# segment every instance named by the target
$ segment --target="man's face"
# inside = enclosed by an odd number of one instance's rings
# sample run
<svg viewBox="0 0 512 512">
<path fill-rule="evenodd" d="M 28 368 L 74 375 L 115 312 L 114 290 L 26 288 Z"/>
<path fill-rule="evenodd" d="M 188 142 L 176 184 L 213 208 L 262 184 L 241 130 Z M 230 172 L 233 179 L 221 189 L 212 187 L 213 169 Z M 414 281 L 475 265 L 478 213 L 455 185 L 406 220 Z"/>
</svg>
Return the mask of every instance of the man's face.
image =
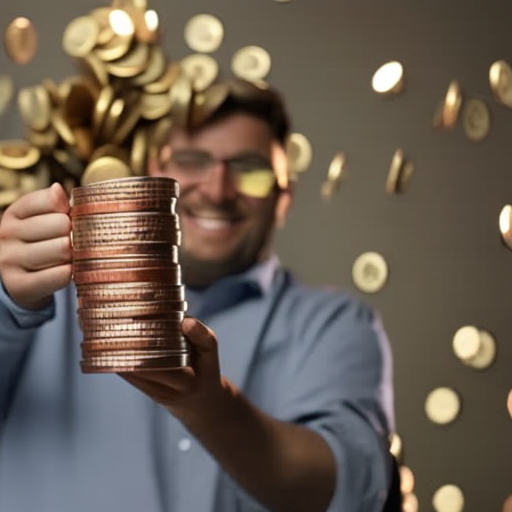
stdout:
<svg viewBox="0 0 512 512">
<path fill-rule="evenodd" d="M 274 224 L 276 201 L 279 193 L 274 186 L 266 197 L 258 198 L 249 196 L 241 192 L 236 179 L 236 171 L 227 167 L 243 166 L 245 162 L 253 162 L 256 168 L 270 165 L 272 160 L 272 149 L 275 144 L 268 126 L 261 120 L 245 114 L 234 114 L 191 135 L 177 130 L 171 137 L 172 158 L 165 169 L 150 171 L 154 175 L 166 175 L 174 178 L 180 183 L 180 196 L 177 207 L 183 236 L 180 260 L 186 284 L 193 286 L 205 286 L 224 276 L 242 272 L 267 255 Z M 206 159 L 210 161 L 209 167 L 198 172 L 194 163 Z M 223 160 L 234 163 L 227 165 Z"/>
</svg>

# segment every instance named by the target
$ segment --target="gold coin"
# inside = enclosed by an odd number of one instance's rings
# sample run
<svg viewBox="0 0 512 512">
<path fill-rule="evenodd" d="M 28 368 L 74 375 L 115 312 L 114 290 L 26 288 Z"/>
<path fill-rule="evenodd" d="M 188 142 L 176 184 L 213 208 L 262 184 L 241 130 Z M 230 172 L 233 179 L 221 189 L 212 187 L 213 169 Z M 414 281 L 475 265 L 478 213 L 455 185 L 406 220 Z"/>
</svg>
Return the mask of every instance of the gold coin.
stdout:
<svg viewBox="0 0 512 512">
<path fill-rule="evenodd" d="M 147 127 L 139 127 L 135 132 L 132 144 L 132 148 L 130 158 L 130 166 L 134 174 L 138 176 L 141 176 L 145 174 L 146 170 L 148 155 L 148 131 Z"/>
<path fill-rule="evenodd" d="M 9 169 L 21 170 L 31 168 L 40 161 L 40 153 L 39 149 L 31 145 L 25 141 L 17 140 L 7 140 L 5 141 L 0 141 L 0 166 Z"/>
<path fill-rule="evenodd" d="M 5 112 L 10 103 L 13 96 L 14 90 L 14 85 L 12 80 L 10 76 L 5 74 L 0 74 L 0 116 Z"/>
<path fill-rule="evenodd" d="M 381 290 L 386 284 L 388 277 L 388 266 L 383 256 L 376 252 L 366 252 L 358 256 L 354 262 L 352 269 L 352 275 L 353 281 L 357 288 L 363 292 L 368 293 L 375 293 Z"/>
<path fill-rule="evenodd" d="M 32 129 L 38 131 L 43 131 L 47 129 L 50 123 L 51 117 L 51 104 L 49 95 L 47 90 L 41 85 L 21 89 L 18 94 L 18 103 L 20 114 L 24 123 Z"/>
<path fill-rule="evenodd" d="M 86 185 L 111 179 L 116 179 L 129 177 L 132 175 L 129 167 L 122 161 L 112 157 L 102 157 L 93 161 L 88 165 L 83 174 L 81 180 L 81 185 Z"/>
<path fill-rule="evenodd" d="M 190 80 L 195 91 L 202 92 L 214 82 L 218 75 L 219 71 L 219 67 L 217 61 L 208 55 L 196 53 L 185 57 L 180 62 L 182 72 Z"/>
<path fill-rule="evenodd" d="M 419 505 L 418 500 L 415 494 L 413 493 L 403 496 L 403 500 L 402 509 L 403 512 L 418 512 L 419 508 Z"/>
<path fill-rule="evenodd" d="M 41 84 L 46 90 L 49 96 L 51 105 L 52 107 L 60 105 L 60 100 L 59 89 L 58 85 L 51 79 L 43 79 Z"/>
<path fill-rule="evenodd" d="M 40 164 L 35 172 L 25 173 L 24 172 L 20 173 L 20 178 L 19 187 L 23 194 L 34 191 L 39 190 L 46 188 L 51 184 L 49 171 L 47 167 Z"/>
<path fill-rule="evenodd" d="M 73 130 L 76 142 L 76 153 L 79 158 L 83 160 L 88 161 L 94 150 L 94 140 L 92 130 L 88 128 L 82 127 L 75 127 Z"/>
<path fill-rule="evenodd" d="M 49 128 L 41 132 L 32 130 L 26 130 L 25 136 L 30 144 L 40 149 L 41 153 L 45 154 L 52 151 L 54 149 L 58 142 L 59 137 L 57 131 L 51 125 Z"/>
<path fill-rule="evenodd" d="M 97 44 L 102 45 L 107 44 L 114 36 L 114 32 L 110 24 L 109 16 L 112 9 L 107 7 L 103 7 L 94 9 L 90 12 L 90 16 L 95 19 L 98 26 L 99 30 L 97 38 Z"/>
<path fill-rule="evenodd" d="M 125 97 L 125 108 L 119 119 L 117 127 L 114 134 L 112 136 L 111 142 L 116 145 L 120 145 L 124 143 L 135 127 L 140 118 L 140 103 L 138 94 L 130 97 Z"/>
<path fill-rule="evenodd" d="M 128 154 L 127 150 L 112 144 L 105 144 L 95 149 L 90 158 L 91 162 L 104 157 L 111 157 L 121 161 L 128 165 L 129 161 Z"/>
<path fill-rule="evenodd" d="M 145 71 L 138 75 L 130 79 L 130 83 L 139 87 L 145 86 L 159 79 L 163 75 L 167 68 L 167 61 L 164 53 L 161 47 L 157 45 L 151 45 L 149 48 L 149 56 Z"/>
<path fill-rule="evenodd" d="M 509 249 L 512 249 L 512 205 L 507 205 L 502 208 L 500 213 L 499 220 L 499 227 L 502 239 Z"/>
<path fill-rule="evenodd" d="M 432 500 L 432 504 L 436 512 L 463 512 L 464 506 L 464 495 L 462 491 L 458 486 L 451 484 L 440 487 L 434 494 Z"/>
<path fill-rule="evenodd" d="M 406 160 L 403 165 L 400 174 L 399 172 L 397 187 L 397 192 L 402 193 L 406 190 L 409 185 L 411 179 L 414 172 L 414 164 L 412 161 Z"/>
<path fill-rule="evenodd" d="M 58 134 L 60 138 L 69 146 L 76 146 L 76 140 L 73 132 L 70 127 L 67 123 L 64 117 L 62 110 L 58 109 L 53 111 L 51 120 L 51 124 Z"/>
<path fill-rule="evenodd" d="M 110 86 L 105 86 L 101 91 L 97 100 L 93 114 L 92 122 L 92 126 L 95 133 L 99 133 L 100 131 L 106 115 L 112 104 L 114 100 L 115 93 L 113 88 Z"/>
<path fill-rule="evenodd" d="M 442 128 L 452 128 L 456 125 L 462 105 L 462 92 L 459 83 L 454 80 L 449 85 L 442 108 Z"/>
<path fill-rule="evenodd" d="M 393 455 L 397 462 L 401 461 L 403 457 L 403 444 L 401 438 L 397 433 L 393 433 L 390 437 L 390 445 L 389 452 Z"/>
<path fill-rule="evenodd" d="M 310 167 L 312 160 L 312 148 L 308 139 L 302 133 L 291 133 L 286 144 L 286 150 L 289 161 L 289 166 L 291 174 L 298 174 L 306 171 Z"/>
<path fill-rule="evenodd" d="M 190 119 L 190 126 L 193 128 L 197 128 L 203 125 L 211 116 L 225 101 L 229 94 L 229 86 L 224 83 L 218 83 L 209 87 L 203 92 L 194 94 L 191 106 Z"/>
<path fill-rule="evenodd" d="M 475 326 L 466 325 L 457 330 L 452 340 L 453 350 L 456 356 L 463 362 L 467 361 L 475 357 L 478 353 L 481 347 L 482 343 L 479 330 Z"/>
<path fill-rule="evenodd" d="M 94 53 L 99 57 L 101 61 L 106 62 L 115 61 L 113 60 L 119 59 L 127 54 L 131 46 L 133 38 L 133 34 L 129 35 L 122 35 L 115 33 L 113 38 L 109 42 L 102 46 L 98 46 L 94 49 Z"/>
<path fill-rule="evenodd" d="M 130 14 L 127 9 L 113 9 L 109 14 L 109 19 L 110 25 L 115 35 L 126 37 L 132 37 L 135 32 L 135 26 L 133 18 Z"/>
<path fill-rule="evenodd" d="M 91 16 L 81 16 L 72 20 L 66 27 L 63 36 L 62 45 L 65 52 L 72 57 L 84 57 L 92 51 L 98 40 L 100 28 L 95 18 Z"/>
<path fill-rule="evenodd" d="M 502 59 L 492 64 L 489 71 L 489 78 L 491 90 L 498 101 L 507 106 L 512 108 L 512 69 L 508 63 Z"/>
<path fill-rule="evenodd" d="M 101 126 L 100 134 L 98 134 L 98 137 L 106 141 L 111 139 L 114 135 L 119 122 L 122 115 L 125 110 L 125 102 L 123 98 L 115 98 L 110 107 L 105 115 L 103 122 Z"/>
<path fill-rule="evenodd" d="M 470 99 L 465 103 L 462 115 L 462 121 L 465 134 L 471 140 L 475 142 L 483 140 L 487 135 L 489 133 L 491 120 L 489 109 L 484 101 L 477 99 Z"/>
<path fill-rule="evenodd" d="M 400 486 L 402 494 L 405 495 L 412 493 L 414 491 L 415 483 L 415 479 L 414 475 L 412 471 L 408 466 L 403 465 L 399 467 L 400 478 L 400 482 L 401 482 Z"/>
<path fill-rule="evenodd" d="M 386 181 L 385 188 L 386 193 L 391 194 L 395 194 L 398 190 L 398 184 L 401 171 L 403 167 L 404 161 L 404 155 L 402 149 L 397 149 L 394 154 L 392 159 L 391 164 Z"/>
<path fill-rule="evenodd" d="M 140 98 L 140 107 L 141 117 L 148 120 L 156 120 L 168 114 L 171 107 L 171 100 L 170 95 L 165 93 L 159 94 L 145 94 L 143 93 Z"/>
<path fill-rule="evenodd" d="M 391 61 L 382 65 L 374 74 L 372 80 L 372 86 L 375 92 L 386 95 L 400 92 L 403 87 L 403 67 L 401 63 L 397 61 Z"/>
<path fill-rule="evenodd" d="M 240 78 L 245 79 L 249 81 L 265 79 L 269 73 L 271 68 L 271 58 L 269 53 L 264 49 L 258 46 L 251 45 L 241 48 L 235 52 L 232 58 L 231 65 L 233 73 Z"/>
<path fill-rule="evenodd" d="M 112 0 L 112 8 L 123 9 L 128 9 L 132 8 L 137 9 L 144 11 L 147 9 L 147 0 Z"/>
<path fill-rule="evenodd" d="M 430 392 L 427 397 L 425 403 L 425 412 L 428 418 L 434 423 L 441 425 L 445 425 L 454 421 L 459 414 L 461 408 L 461 404 L 459 396 L 453 389 L 446 387 L 439 387 Z"/>
<path fill-rule="evenodd" d="M 14 62 L 21 65 L 26 64 L 32 60 L 35 55 L 38 43 L 38 38 L 36 30 L 34 26 L 30 20 L 24 17 L 17 17 L 10 22 L 7 27 L 4 34 L 4 45 L 7 56 Z"/>
<path fill-rule="evenodd" d="M 5 208 L 14 202 L 20 197 L 22 196 L 23 192 L 20 187 L 17 189 L 4 190 L 0 191 L 0 208 Z"/>
<path fill-rule="evenodd" d="M 157 94 L 161 93 L 168 92 L 170 88 L 174 83 L 181 72 L 181 68 L 178 62 L 174 62 L 169 64 L 163 74 L 154 81 L 144 86 L 144 92 L 152 94 Z"/>
<path fill-rule="evenodd" d="M 157 12 L 153 9 L 149 9 L 144 12 L 144 14 L 141 18 L 141 22 L 137 23 L 135 28 L 136 32 L 136 36 L 138 41 L 149 43 L 153 43 L 157 41 L 159 36 L 159 20 Z"/>
<path fill-rule="evenodd" d="M 98 56 L 92 53 L 79 60 L 79 66 L 82 70 L 85 76 L 93 78 L 97 84 L 101 87 L 106 87 L 109 83 L 109 79 L 108 74 L 106 68 L 104 64 Z"/>
<path fill-rule="evenodd" d="M 189 19 L 184 28 L 184 38 L 187 45 L 194 51 L 204 53 L 208 53 L 216 51 L 221 45 L 224 37 L 224 30 L 222 22 L 215 16 L 208 14 L 198 14 Z"/>
<path fill-rule="evenodd" d="M 116 77 L 127 78 L 136 76 L 145 70 L 149 53 L 149 49 L 147 45 L 143 43 L 137 43 L 123 58 L 110 62 L 106 66 L 108 73 Z"/>
<path fill-rule="evenodd" d="M 191 102 L 193 93 L 192 86 L 189 79 L 185 75 L 181 74 L 170 89 L 169 95 L 171 106 L 171 116 L 174 122 L 179 126 L 188 126 L 190 115 Z"/>
<path fill-rule="evenodd" d="M 72 77 L 62 81 L 58 88 L 59 102 L 64 118 L 68 126 L 72 128 L 90 125 L 93 112 L 99 95 L 98 89 L 87 80 L 80 77 Z"/>
<path fill-rule="evenodd" d="M 512 390 L 511 390 L 508 395 L 507 402 L 507 408 L 510 416 L 512 419 Z"/>
<path fill-rule="evenodd" d="M 22 173 L 18 171 L 10 169 L 0 167 L 0 189 L 14 189 L 19 187 L 20 181 L 20 177 Z"/>
<path fill-rule="evenodd" d="M 338 188 L 340 183 L 343 178 L 344 174 L 344 168 L 346 157 L 343 152 L 338 152 L 333 158 L 331 162 L 328 170 L 327 179 L 322 185 L 321 189 L 321 193 L 324 198 L 329 199 L 334 193 Z"/>
<path fill-rule="evenodd" d="M 465 362 L 474 369 L 481 370 L 489 368 L 494 362 L 496 355 L 496 342 L 494 337 L 488 332 L 480 329 L 480 336 L 481 342 L 479 350 L 473 357 Z"/>
</svg>

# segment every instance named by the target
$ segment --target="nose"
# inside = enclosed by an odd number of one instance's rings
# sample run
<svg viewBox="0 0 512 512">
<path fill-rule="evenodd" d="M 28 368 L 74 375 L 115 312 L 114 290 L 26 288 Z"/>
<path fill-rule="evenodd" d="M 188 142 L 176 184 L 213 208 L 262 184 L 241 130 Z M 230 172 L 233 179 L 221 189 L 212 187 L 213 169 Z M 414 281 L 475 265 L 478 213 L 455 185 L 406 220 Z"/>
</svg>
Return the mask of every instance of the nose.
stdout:
<svg viewBox="0 0 512 512">
<path fill-rule="evenodd" d="M 201 184 L 201 191 L 212 203 L 220 203 L 235 199 L 237 195 L 237 191 L 235 183 L 235 178 L 223 162 L 219 162 L 215 167 L 210 170 L 206 179 Z"/>
</svg>

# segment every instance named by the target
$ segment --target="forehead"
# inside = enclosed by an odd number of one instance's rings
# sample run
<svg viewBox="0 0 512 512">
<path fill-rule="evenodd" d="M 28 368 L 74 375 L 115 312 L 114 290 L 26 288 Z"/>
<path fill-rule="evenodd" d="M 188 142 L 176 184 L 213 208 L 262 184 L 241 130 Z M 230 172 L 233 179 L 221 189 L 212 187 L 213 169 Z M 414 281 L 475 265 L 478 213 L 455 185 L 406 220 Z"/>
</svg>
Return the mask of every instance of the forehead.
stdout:
<svg viewBox="0 0 512 512">
<path fill-rule="evenodd" d="M 173 149 L 198 149 L 205 150 L 219 157 L 227 156 L 245 152 L 255 152 L 270 155 L 272 143 L 272 137 L 270 129 L 264 121 L 246 114 L 234 114 L 220 120 L 193 133 L 189 134 L 182 130 L 174 130 L 171 135 L 170 142 Z"/>
</svg>

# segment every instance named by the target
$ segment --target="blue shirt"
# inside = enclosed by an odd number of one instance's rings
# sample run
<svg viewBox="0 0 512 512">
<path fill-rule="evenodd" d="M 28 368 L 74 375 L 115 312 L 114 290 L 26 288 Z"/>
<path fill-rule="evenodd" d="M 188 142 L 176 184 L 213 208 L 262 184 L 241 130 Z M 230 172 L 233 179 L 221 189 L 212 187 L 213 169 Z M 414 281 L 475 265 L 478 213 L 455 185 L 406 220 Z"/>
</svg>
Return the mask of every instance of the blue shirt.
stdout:
<svg viewBox="0 0 512 512">
<path fill-rule="evenodd" d="M 21 309 L 1 290 L 0 299 L 0 510 L 7 512 L 136 512 L 257 512 L 266 510 L 233 482 L 182 425 L 165 410 L 114 374 L 82 374 L 79 367 L 82 334 L 77 324 L 75 289 L 71 286 L 55 294 L 54 305 L 38 312 Z M 331 448 L 337 463 L 336 489 L 328 512 L 380 512 L 389 485 L 390 465 L 387 438 L 393 427 L 390 348 L 379 320 L 368 306 L 343 293 L 301 286 L 274 258 L 243 275 L 226 278 L 203 292 L 188 291 L 189 311 L 216 331 L 222 373 L 244 392 L 255 405 L 280 420 L 299 423 L 319 433 Z"/>
</svg>

